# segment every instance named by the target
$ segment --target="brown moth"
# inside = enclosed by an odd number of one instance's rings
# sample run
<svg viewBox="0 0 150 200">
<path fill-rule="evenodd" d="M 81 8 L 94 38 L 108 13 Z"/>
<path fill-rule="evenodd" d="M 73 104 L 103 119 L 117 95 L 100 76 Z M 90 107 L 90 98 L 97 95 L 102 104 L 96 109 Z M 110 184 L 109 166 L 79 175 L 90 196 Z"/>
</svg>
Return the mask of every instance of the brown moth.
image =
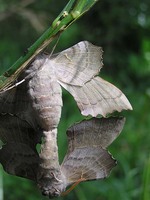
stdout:
<svg viewBox="0 0 150 200">
<path fill-rule="evenodd" d="M 18 118 L 18 117 L 7 114 L 0 116 L 0 138 L 4 144 L 0 151 L 0 161 L 4 168 L 6 172 L 10 174 L 30 179 L 36 182 L 44 195 L 46 195 L 50 197 L 59 196 L 65 191 L 68 186 L 84 181 L 94 180 L 98 179 L 102 179 L 106 177 L 110 174 L 111 169 L 116 165 L 116 162 L 108 152 L 106 149 L 116 138 L 122 130 L 124 125 L 125 119 L 123 118 L 93 118 L 89 120 L 85 120 L 79 123 L 74 125 L 68 129 L 67 133 L 68 141 L 68 150 L 64 159 L 64 160 L 59 168 L 59 172 L 56 177 L 55 169 L 47 169 L 51 176 L 44 177 L 43 179 L 39 179 L 39 169 L 41 171 L 39 164 L 40 162 L 40 158 L 36 150 L 36 144 L 41 143 L 41 139 L 38 135 L 36 131 L 25 121 Z M 53 163 L 57 162 L 57 160 L 53 160 Z M 44 184 L 44 190 L 42 189 Z"/>
<path fill-rule="evenodd" d="M 27 122 L 34 130 L 38 135 L 42 135 L 43 141 L 41 147 L 39 168 L 37 175 L 37 180 L 43 192 L 53 197 L 57 192 L 52 190 L 50 186 L 53 179 L 57 182 L 58 186 L 63 178 L 60 170 L 60 166 L 58 161 L 57 140 L 57 127 L 59 123 L 61 115 L 62 99 L 61 85 L 63 87 L 71 93 L 76 101 L 83 115 L 88 116 L 86 115 L 96 116 L 100 114 L 104 116 L 115 111 L 120 111 L 124 109 L 132 109 L 131 105 L 123 93 L 116 87 L 97 76 L 102 66 L 102 49 L 86 41 L 83 41 L 66 50 L 63 51 L 49 58 L 49 56 L 44 54 L 38 56 L 33 63 L 30 64 L 27 69 L 25 69 L 19 77 L 17 81 L 23 83 L 5 92 L 0 94 L 0 113 L 10 113 Z M 59 191 L 63 191 L 61 187 Z"/>
</svg>

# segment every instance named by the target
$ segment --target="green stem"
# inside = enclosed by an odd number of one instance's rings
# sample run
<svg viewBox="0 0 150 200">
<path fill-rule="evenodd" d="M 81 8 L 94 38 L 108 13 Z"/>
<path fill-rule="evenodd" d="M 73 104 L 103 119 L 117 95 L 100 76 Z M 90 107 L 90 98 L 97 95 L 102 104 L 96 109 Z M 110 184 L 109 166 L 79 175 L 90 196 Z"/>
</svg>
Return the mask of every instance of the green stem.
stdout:
<svg viewBox="0 0 150 200">
<path fill-rule="evenodd" d="M 142 196 L 141 200 L 146 200 L 150 199 L 150 155 L 145 164 L 143 176 L 143 185 L 142 183 L 143 187 Z"/>
<path fill-rule="evenodd" d="M 0 169 L 0 200 L 3 200 L 3 176 L 1 166 Z"/>
<path fill-rule="evenodd" d="M 50 42 L 65 30 L 69 26 L 86 12 L 99 0 L 70 0 L 68 3 L 52 24 L 52 26 L 46 30 L 42 36 L 29 48 L 28 47 L 27 53 L 19 58 L 5 73 L 0 76 L 0 91 L 4 91 L 16 80 L 18 76 L 27 65 L 32 61 L 35 56 L 39 54 L 42 50 L 50 44 Z"/>
</svg>

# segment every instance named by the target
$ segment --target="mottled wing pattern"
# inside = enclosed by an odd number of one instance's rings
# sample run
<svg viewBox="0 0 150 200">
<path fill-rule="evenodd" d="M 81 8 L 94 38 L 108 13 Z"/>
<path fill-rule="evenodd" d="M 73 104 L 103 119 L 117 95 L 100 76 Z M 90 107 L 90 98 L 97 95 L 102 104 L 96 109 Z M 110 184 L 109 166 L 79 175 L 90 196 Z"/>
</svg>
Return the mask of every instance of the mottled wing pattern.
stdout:
<svg viewBox="0 0 150 200">
<path fill-rule="evenodd" d="M 94 45 L 86 41 L 82 41 L 68 49 L 65 50 L 61 52 L 53 59 L 52 58 L 53 64 L 54 66 L 55 64 L 56 71 L 56 75 L 59 81 L 72 85 L 82 86 L 85 83 L 90 80 L 93 76 L 98 75 L 99 72 L 102 67 L 103 63 L 102 62 L 102 48 Z"/>
<path fill-rule="evenodd" d="M 67 132 L 68 139 L 69 143 L 68 151 L 61 166 L 61 169 L 66 178 L 67 185 L 69 185 L 80 180 L 82 181 L 98 179 L 101 179 L 108 176 L 112 168 L 116 165 L 115 161 L 105 148 L 118 136 L 122 129 L 124 124 L 124 118 L 115 118 L 105 119 L 92 119 L 85 121 L 83 121 L 71 127 Z"/>
<path fill-rule="evenodd" d="M 61 82 L 60 81 L 61 86 L 65 88 L 74 98 L 76 101 L 78 106 L 81 111 L 82 115 L 86 115 L 84 116 L 90 115 L 95 117 L 99 114 L 103 115 L 101 116 L 105 116 L 109 113 L 113 113 L 111 112 L 117 111 L 119 112 L 124 109 L 125 110 L 129 109 L 132 110 L 131 104 L 129 102 L 125 95 L 116 87 L 115 86 L 99 77 L 96 77 L 91 80 L 83 85 L 82 87 L 78 86 L 74 86 Z"/>
<path fill-rule="evenodd" d="M 13 175 L 19 176 L 30 179 L 35 180 L 37 176 L 35 176 L 39 161 L 39 157 L 37 152 L 36 149 L 36 145 L 41 142 L 41 135 L 36 132 L 26 121 L 22 120 L 15 116 L 7 114 L 3 115 L 0 115 L 0 140 L 2 141 L 3 145 L 1 149 L 0 150 L 0 162 L 3 166 L 6 172 Z"/>
</svg>

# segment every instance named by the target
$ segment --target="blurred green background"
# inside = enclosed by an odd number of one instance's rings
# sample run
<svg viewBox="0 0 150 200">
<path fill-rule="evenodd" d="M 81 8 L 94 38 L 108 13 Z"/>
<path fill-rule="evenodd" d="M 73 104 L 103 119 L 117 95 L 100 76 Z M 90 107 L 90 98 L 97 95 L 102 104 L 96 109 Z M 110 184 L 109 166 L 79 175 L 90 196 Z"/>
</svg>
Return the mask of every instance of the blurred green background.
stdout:
<svg viewBox="0 0 150 200">
<path fill-rule="evenodd" d="M 150 0 L 111 0 L 100 0 L 88 13 L 75 23 L 66 31 L 62 35 L 57 45 L 56 52 L 64 49 L 82 40 L 87 40 L 99 46 L 102 46 L 104 51 L 104 66 L 99 75 L 120 88 L 126 95 L 130 101 L 133 107 L 134 111 L 125 111 L 120 114 L 127 118 L 124 130 L 115 142 L 110 146 L 109 150 L 118 161 L 118 164 L 112 172 L 108 179 L 90 182 L 82 183 L 66 197 L 59 199 L 74 200 L 150 200 Z M 38 37 L 48 28 L 51 23 L 64 7 L 68 1 L 64 0 L 45 0 L 41 1 L 37 0 L 0 0 L 0 70 L 2 71 L 11 66 Z M 3 192 L 5 200 L 43 200 L 47 199 L 41 195 L 35 184 L 27 180 L 9 175 L 4 172 L 1 166 L 0 196 Z M 72 97 L 64 90 L 63 97 L 64 104 L 61 121 L 59 127 L 59 136 L 58 141 L 59 145 L 60 161 L 61 162 L 66 151 L 66 131 L 67 127 L 83 118 L 80 113 Z M 52 45 L 46 50 L 50 51 Z"/>
</svg>

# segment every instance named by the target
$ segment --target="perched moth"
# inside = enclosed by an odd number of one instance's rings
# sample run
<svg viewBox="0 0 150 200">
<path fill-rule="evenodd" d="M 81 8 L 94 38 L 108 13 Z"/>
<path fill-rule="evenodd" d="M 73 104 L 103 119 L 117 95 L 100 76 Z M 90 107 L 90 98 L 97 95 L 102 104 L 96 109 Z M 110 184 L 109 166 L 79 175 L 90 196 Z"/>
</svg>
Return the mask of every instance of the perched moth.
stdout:
<svg viewBox="0 0 150 200">
<path fill-rule="evenodd" d="M 34 130 L 38 135 L 42 135 L 43 141 L 41 145 L 40 160 L 39 168 L 36 177 L 43 193 L 49 194 L 51 196 L 55 196 L 56 191 L 53 191 L 49 186 L 53 178 L 61 187 L 60 180 L 63 180 L 58 160 L 57 139 L 57 128 L 61 117 L 62 95 L 61 86 L 63 87 L 72 94 L 82 114 L 86 116 L 89 115 L 95 117 L 99 114 L 104 116 L 115 111 L 120 111 L 124 109 L 132 109 L 131 105 L 123 93 L 113 85 L 97 76 L 102 66 L 102 49 L 86 41 L 82 41 L 72 47 L 57 54 L 51 56 L 43 54 L 36 57 L 36 58 L 22 73 L 18 78 L 18 80 L 21 84 L 13 88 L 0 94 L 0 113 L 10 113 L 21 119 L 26 121 Z M 59 192 L 63 190 L 63 188 L 59 188 Z"/>
<path fill-rule="evenodd" d="M 64 159 L 61 166 L 58 164 L 56 159 L 52 161 L 53 163 L 48 163 L 47 168 L 40 168 L 40 158 L 36 149 L 36 144 L 41 143 L 41 138 L 28 122 L 20 119 L 18 117 L 7 114 L 4 115 L 0 115 L 0 138 L 4 144 L 0 151 L 0 161 L 4 168 L 6 172 L 10 174 L 30 179 L 36 182 L 38 186 L 41 190 L 43 194 L 50 197 L 50 198 L 62 195 L 68 186 L 73 185 L 71 189 L 67 190 L 70 191 L 78 182 L 93 180 L 102 179 L 106 177 L 110 174 L 111 169 L 116 165 L 116 162 L 108 152 L 106 149 L 116 138 L 122 130 L 124 125 L 125 119 L 123 118 L 93 118 L 89 120 L 85 120 L 70 127 L 67 132 L 68 142 L 68 150 Z M 43 173 L 45 175 L 45 170 L 48 170 L 47 177 L 44 175 L 43 179 L 39 179 L 39 173 Z M 50 165 L 55 166 L 59 166 L 59 171 L 58 168 L 51 168 Z M 51 152 L 51 154 L 55 154 L 55 152 Z M 55 156 L 51 155 L 52 159 Z M 49 154 L 49 149 L 47 149 L 47 150 Z M 47 154 L 46 149 L 45 152 Z"/>
</svg>

